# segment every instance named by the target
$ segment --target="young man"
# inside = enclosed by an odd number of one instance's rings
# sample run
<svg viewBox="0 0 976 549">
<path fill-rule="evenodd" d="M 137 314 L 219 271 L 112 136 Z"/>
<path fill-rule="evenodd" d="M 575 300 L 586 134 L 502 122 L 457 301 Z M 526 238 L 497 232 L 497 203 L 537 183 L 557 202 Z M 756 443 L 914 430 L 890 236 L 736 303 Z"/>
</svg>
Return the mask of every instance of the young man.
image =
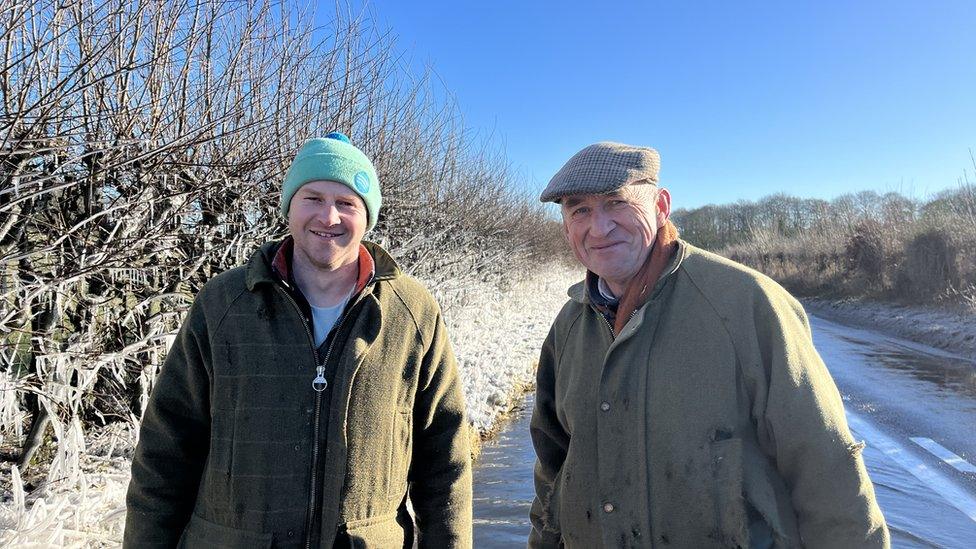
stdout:
<svg viewBox="0 0 976 549">
<path fill-rule="evenodd" d="M 361 239 L 376 224 L 382 196 L 371 160 L 340 133 L 307 142 L 298 153 L 284 181 L 280 205 L 291 235 L 283 241 L 264 244 L 245 265 L 216 276 L 200 291 L 159 375 L 142 423 L 127 499 L 125 547 L 411 547 L 416 533 L 406 507 L 408 491 L 416 514 L 417 538 L 421 547 L 471 547 L 471 489 L 469 441 L 456 365 L 439 310 L 429 293 L 416 281 L 403 274 L 386 251 Z"/>
<path fill-rule="evenodd" d="M 594 548 L 599 547 L 888 547 L 889 535 L 856 443 L 848 429 L 839 393 L 813 345 L 808 321 L 799 303 L 768 277 L 679 240 L 670 220 L 670 192 L 658 186 L 659 156 L 653 149 L 606 142 L 583 148 L 553 177 L 540 200 L 560 203 L 566 237 L 579 261 L 587 268 L 586 280 L 569 289 L 571 299 L 559 314 L 542 349 L 531 432 L 537 455 L 530 547 Z"/>
</svg>

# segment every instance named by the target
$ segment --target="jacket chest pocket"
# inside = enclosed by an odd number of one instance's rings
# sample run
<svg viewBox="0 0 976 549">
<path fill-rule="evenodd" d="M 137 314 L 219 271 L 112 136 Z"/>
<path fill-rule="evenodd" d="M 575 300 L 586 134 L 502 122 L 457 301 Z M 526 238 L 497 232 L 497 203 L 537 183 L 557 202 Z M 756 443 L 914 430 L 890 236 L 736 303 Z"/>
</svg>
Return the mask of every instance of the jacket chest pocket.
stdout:
<svg viewBox="0 0 976 549">
<path fill-rule="evenodd" d="M 235 421 L 235 409 L 216 409 L 213 413 L 211 427 L 211 437 L 207 465 L 208 469 L 215 472 L 229 475 L 233 464 L 233 452 Z"/>
<path fill-rule="evenodd" d="M 395 407 L 375 416 L 375 420 L 358 427 L 351 423 L 348 428 L 348 473 L 346 491 L 346 499 L 350 501 L 368 501 L 383 498 L 398 504 L 406 490 L 412 451 L 412 412 Z"/>
<path fill-rule="evenodd" d="M 398 498 L 405 493 L 407 486 L 407 477 L 412 459 L 412 410 L 399 409 L 394 416 L 393 422 L 392 437 L 389 450 L 389 481 L 387 487 L 387 497 L 393 499 Z"/>
<path fill-rule="evenodd" d="M 744 494 L 742 451 L 742 440 L 737 437 L 711 442 L 711 461 L 713 500 L 716 522 L 724 544 L 728 547 L 750 547 L 747 530 L 747 518 Z"/>
</svg>

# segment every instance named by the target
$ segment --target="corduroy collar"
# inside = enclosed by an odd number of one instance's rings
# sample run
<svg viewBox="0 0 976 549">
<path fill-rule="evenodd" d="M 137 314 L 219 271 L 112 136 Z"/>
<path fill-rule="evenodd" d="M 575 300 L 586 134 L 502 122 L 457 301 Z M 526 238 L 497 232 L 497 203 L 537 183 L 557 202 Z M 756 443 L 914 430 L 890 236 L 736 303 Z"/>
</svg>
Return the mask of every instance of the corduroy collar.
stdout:
<svg viewBox="0 0 976 549">
<path fill-rule="evenodd" d="M 584 281 L 587 297 L 590 303 L 611 322 L 615 319 L 617 308 L 619 304 L 619 299 L 610 299 L 602 293 L 599 287 L 601 281 L 600 277 L 591 271 L 587 270 Z"/>
<path fill-rule="evenodd" d="M 290 284 L 290 260 L 294 244 L 291 237 L 287 237 L 283 241 L 266 243 L 253 255 L 246 268 L 246 281 L 248 289 L 253 291 L 258 284 L 280 281 Z M 359 292 L 368 285 L 371 280 L 388 280 L 400 276 L 402 272 L 394 259 L 379 245 L 368 242 L 361 242 L 359 254 L 359 275 L 355 292 Z"/>
<path fill-rule="evenodd" d="M 687 247 L 687 243 L 679 238 L 677 241 L 677 250 L 673 255 L 661 275 L 651 293 L 651 297 L 657 294 L 669 277 L 678 270 L 688 252 Z M 596 305 L 591 298 L 586 279 L 573 285 L 567 290 L 567 294 L 573 301 L 584 304 Z M 587 269 L 586 274 L 586 278 L 593 277 L 594 281 L 599 277 Z"/>
<path fill-rule="evenodd" d="M 294 285 L 291 271 L 291 267 L 294 248 L 294 240 L 290 235 L 282 242 L 277 251 L 272 262 L 272 267 L 275 273 L 280 279 Z M 372 257 L 364 245 L 360 243 L 358 261 L 359 265 L 357 282 L 352 295 L 356 295 L 363 290 L 368 283 L 375 275 L 375 263 Z"/>
</svg>

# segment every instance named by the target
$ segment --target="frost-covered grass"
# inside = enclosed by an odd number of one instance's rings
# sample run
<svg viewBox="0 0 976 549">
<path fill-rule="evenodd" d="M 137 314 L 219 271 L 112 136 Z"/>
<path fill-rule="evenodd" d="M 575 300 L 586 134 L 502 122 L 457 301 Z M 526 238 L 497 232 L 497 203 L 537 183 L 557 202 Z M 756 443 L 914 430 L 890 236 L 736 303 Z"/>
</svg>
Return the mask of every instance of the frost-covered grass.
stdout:
<svg viewBox="0 0 976 549">
<path fill-rule="evenodd" d="M 513 405 L 523 389 L 533 383 L 534 369 L 541 345 L 555 316 L 566 299 L 566 290 L 582 273 L 554 266 L 546 271 L 546 277 L 520 281 L 501 293 L 488 284 L 465 293 L 468 301 L 445 308 L 445 317 L 459 364 L 470 420 L 479 433 L 486 435 Z M 105 430 L 87 435 L 78 466 L 66 469 L 76 471 L 63 479 L 50 478 L 27 494 L 16 467 L 10 470 L 10 480 L 1 484 L 11 488 L 0 503 L 0 547 L 117 547 L 121 543 L 125 512 L 124 498 L 129 479 L 129 463 L 137 434 L 134 426 L 118 423 Z M 61 434 L 69 438 L 77 433 Z"/>
<path fill-rule="evenodd" d="M 447 311 L 445 315 L 455 352 L 458 359 L 470 421 L 481 434 L 490 432 L 501 415 L 509 410 L 522 389 L 534 384 L 534 373 L 541 346 L 556 315 L 567 299 L 566 291 L 570 285 L 581 278 L 582 273 L 553 266 L 546 276 L 520 282 L 502 294 L 485 285 L 470 305 L 455 312 Z"/>
</svg>

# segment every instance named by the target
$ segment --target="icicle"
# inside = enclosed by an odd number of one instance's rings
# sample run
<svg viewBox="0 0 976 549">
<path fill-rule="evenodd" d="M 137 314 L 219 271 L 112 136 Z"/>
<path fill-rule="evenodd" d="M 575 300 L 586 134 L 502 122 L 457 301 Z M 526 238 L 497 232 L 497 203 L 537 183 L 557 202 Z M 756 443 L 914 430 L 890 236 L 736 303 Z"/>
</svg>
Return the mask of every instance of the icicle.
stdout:
<svg viewBox="0 0 976 549">
<path fill-rule="evenodd" d="M 13 505 L 18 515 L 26 512 L 25 502 L 26 496 L 21 476 L 17 465 L 13 465 L 11 471 L 11 486 L 13 497 Z"/>
</svg>

